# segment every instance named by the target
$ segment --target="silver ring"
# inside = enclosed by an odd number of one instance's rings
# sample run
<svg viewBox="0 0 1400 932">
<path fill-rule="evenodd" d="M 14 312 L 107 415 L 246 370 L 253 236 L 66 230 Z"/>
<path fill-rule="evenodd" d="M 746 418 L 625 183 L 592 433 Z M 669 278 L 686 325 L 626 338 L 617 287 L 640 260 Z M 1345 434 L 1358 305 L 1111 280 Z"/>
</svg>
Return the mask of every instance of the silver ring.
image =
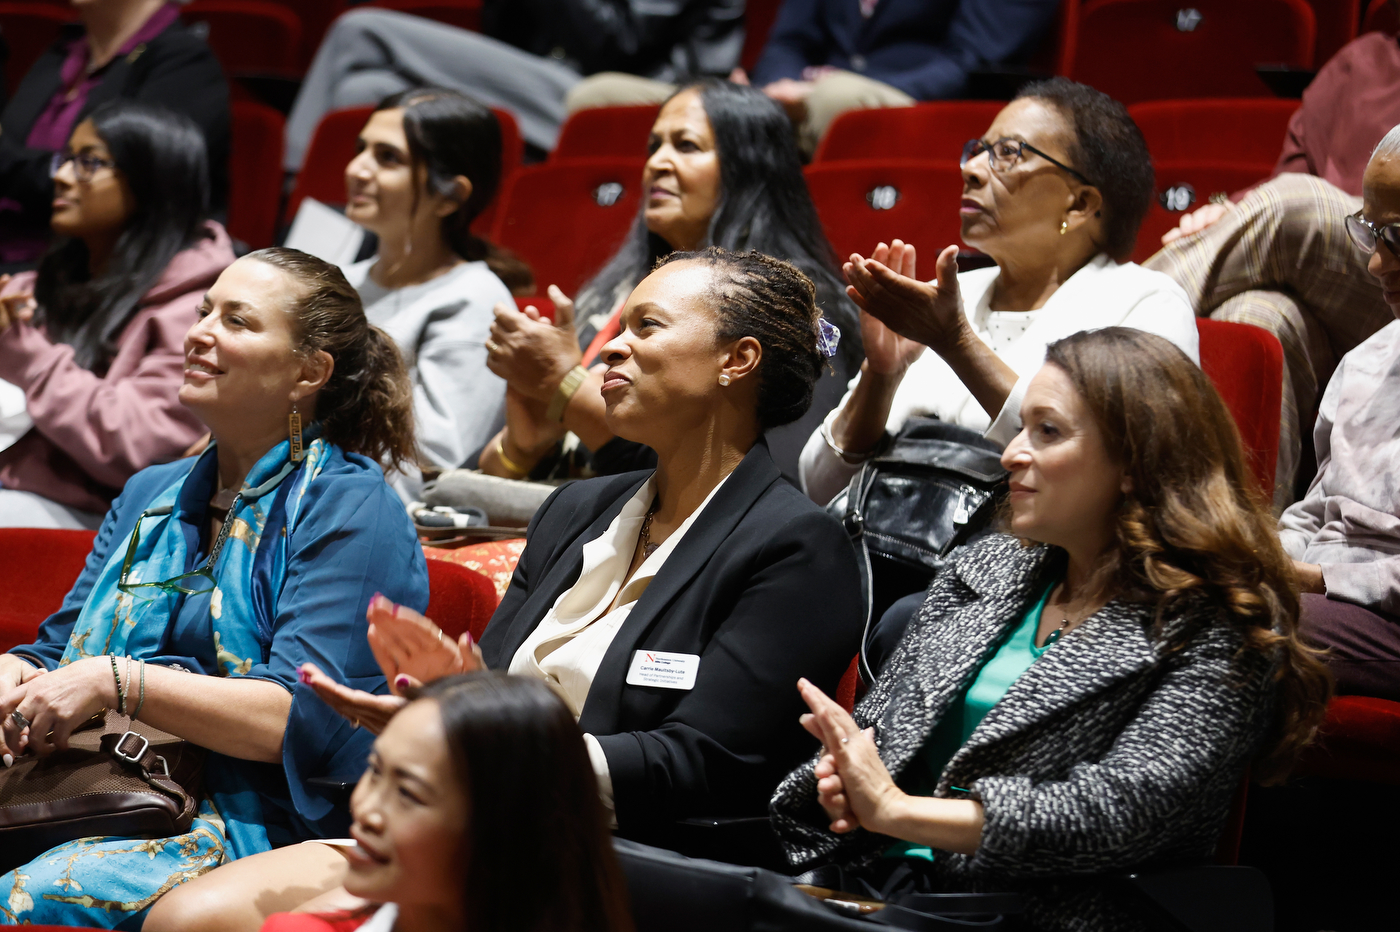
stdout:
<svg viewBox="0 0 1400 932">
<path fill-rule="evenodd" d="M 30 727 L 32 723 L 17 709 L 11 712 L 11 719 L 18 728 L 22 729 Z"/>
<path fill-rule="evenodd" d="M 488 339 L 484 344 L 489 353 L 494 353 L 499 352 L 500 348 L 499 345 Z"/>
</svg>

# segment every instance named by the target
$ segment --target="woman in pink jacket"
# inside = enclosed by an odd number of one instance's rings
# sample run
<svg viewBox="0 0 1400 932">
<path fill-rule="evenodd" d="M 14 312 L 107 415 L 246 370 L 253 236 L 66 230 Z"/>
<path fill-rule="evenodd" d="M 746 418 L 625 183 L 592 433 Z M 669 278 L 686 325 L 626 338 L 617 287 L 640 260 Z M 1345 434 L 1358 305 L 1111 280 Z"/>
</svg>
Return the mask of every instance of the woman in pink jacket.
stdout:
<svg viewBox="0 0 1400 932">
<path fill-rule="evenodd" d="M 204 219 L 208 201 L 208 170 L 204 138 L 189 119 L 146 104 L 115 102 L 99 108 L 74 129 L 67 150 L 55 156 L 52 228 L 58 238 L 36 271 L 0 281 L 0 456 L 0 526 L 97 527 L 112 499 L 129 477 L 147 466 L 179 457 L 203 432 L 203 426 L 175 397 L 184 374 L 183 341 L 206 289 L 235 258 L 223 228 Z"/>
</svg>

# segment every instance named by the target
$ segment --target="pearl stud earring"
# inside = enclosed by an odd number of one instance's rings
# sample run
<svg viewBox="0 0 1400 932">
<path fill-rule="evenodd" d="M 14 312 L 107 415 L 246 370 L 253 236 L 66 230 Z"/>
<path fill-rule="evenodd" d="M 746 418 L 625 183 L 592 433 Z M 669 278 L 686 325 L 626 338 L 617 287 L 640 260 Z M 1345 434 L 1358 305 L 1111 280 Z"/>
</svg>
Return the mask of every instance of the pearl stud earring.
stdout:
<svg viewBox="0 0 1400 932">
<path fill-rule="evenodd" d="M 720 373 L 718 381 L 721 386 L 727 386 L 731 383 L 731 378 L 728 373 Z"/>
</svg>

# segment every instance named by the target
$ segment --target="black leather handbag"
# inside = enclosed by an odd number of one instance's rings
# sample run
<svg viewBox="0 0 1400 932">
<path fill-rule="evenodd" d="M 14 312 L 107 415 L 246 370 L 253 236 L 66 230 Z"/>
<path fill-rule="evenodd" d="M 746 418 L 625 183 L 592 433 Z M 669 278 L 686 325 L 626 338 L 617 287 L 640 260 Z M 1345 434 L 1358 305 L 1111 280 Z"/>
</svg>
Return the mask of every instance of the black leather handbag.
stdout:
<svg viewBox="0 0 1400 932">
<path fill-rule="evenodd" d="M 931 418 L 911 418 L 896 436 L 886 441 L 826 508 L 842 522 L 857 550 L 866 605 L 865 633 L 862 637 L 859 668 L 862 679 L 869 685 L 875 677 L 865 654 L 872 623 L 898 598 L 925 589 L 943 567 L 954 548 L 987 531 L 1006 490 L 1008 473 L 1000 464 L 1001 450 L 978 432 Z"/>
</svg>

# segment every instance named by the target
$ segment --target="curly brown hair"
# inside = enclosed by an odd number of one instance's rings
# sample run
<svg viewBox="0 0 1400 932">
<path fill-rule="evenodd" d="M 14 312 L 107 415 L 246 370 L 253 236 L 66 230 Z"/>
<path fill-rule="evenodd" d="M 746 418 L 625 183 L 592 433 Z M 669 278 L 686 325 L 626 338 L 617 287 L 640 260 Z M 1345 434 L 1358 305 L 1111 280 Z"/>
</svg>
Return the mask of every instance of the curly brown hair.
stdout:
<svg viewBox="0 0 1400 932">
<path fill-rule="evenodd" d="M 1277 689 L 1274 732 L 1253 768 L 1260 782 L 1280 782 L 1320 726 L 1332 688 L 1331 677 L 1317 654 L 1298 638 L 1299 590 L 1292 563 L 1279 542 L 1276 522 L 1253 480 L 1233 417 L 1207 376 L 1180 349 L 1162 337 L 1131 328 L 1113 327 L 1077 333 L 1049 345 L 1045 359 L 1066 373 L 1093 415 L 1111 455 L 1123 466 L 1131 482 L 1116 515 L 1116 547 L 1101 579 L 1118 597 L 1157 604 L 1159 621 L 1181 599 L 1204 596 L 1222 607 L 1220 621 L 1234 626 L 1244 635 L 1244 648 L 1274 658 Z M 1173 631 L 1172 648 L 1181 648 L 1197 631 Z"/>
</svg>

